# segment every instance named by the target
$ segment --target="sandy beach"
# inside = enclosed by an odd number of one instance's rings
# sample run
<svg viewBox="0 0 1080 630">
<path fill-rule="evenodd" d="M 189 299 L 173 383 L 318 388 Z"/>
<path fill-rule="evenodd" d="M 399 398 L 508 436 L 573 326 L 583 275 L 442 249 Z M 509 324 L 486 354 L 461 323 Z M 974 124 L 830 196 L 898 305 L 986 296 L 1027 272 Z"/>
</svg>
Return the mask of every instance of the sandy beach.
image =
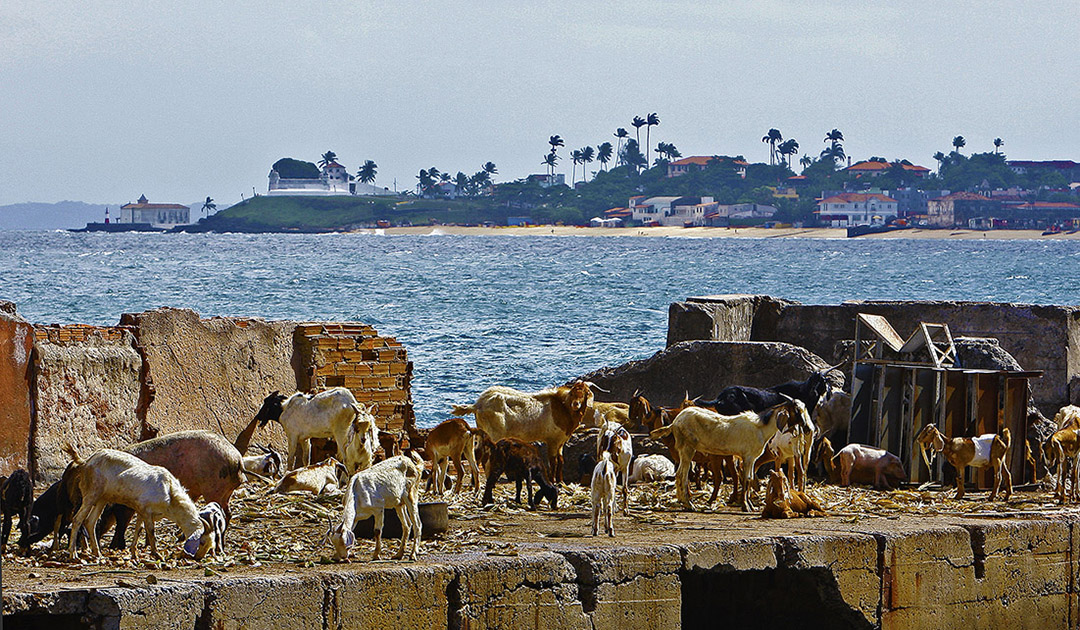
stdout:
<svg viewBox="0 0 1080 630">
<path fill-rule="evenodd" d="M 471 227 L 440 225 L 387 228 L 376 231 L 387 234 L 403 234 L 424 235 L 435 234 L 458 235 L 614 236 L 688 238 L 782 238 L 847 239 L 846 230 L 842 228 L 782 228 L 658 227 L 604 228 L 565 226 L 497 227 Z M 1080 233 L 1072 234 L 1061 233 L 1043 236 L 1040 230 L 999 230 L 985 231 L 973 230 L 909 229 L 886 233 L 865 235 L 857 238 L 866 239 L 930 239 L 963 240 L 982 239 L 991 240 L 1018 240 L 1052 239 L 1080 240 Z"/>
</svg>

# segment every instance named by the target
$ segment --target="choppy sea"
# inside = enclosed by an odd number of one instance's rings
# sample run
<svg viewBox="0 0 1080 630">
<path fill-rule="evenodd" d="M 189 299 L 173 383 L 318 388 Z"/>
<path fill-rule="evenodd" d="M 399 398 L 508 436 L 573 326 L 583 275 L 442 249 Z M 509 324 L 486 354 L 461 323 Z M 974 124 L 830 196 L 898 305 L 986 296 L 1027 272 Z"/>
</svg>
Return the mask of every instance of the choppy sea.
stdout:
<svg viewBox="0 0 1080 630">
<path fill-rule="evenodd" d="M 650 356 L 665 345 L 668 304 L 695 295 L 757 292 L 819 305 L 851 299 L 956 299 L 1080 305 L 1080 241 L 1007 241 L 755 239 L 526 236 L 395 236 L 371 234 L 282 235 L 126 234 L 0 231 L 0 299 L 13 300 L 21 316 L 38 323 L 117 324 L 120 314 L 167 306 L 194 308 L 204 316 L 235 315 L 283 319 L 354 320 L 372 323 L 382 334 L 395 336 L 406 345 L 415 367 L 413 393 L 419 425 L 428 427 L 449 416 L 450 403 L 471 402 L 486 386 L 501 384 L 534 391 L 592 370 Z"/>
</svg>

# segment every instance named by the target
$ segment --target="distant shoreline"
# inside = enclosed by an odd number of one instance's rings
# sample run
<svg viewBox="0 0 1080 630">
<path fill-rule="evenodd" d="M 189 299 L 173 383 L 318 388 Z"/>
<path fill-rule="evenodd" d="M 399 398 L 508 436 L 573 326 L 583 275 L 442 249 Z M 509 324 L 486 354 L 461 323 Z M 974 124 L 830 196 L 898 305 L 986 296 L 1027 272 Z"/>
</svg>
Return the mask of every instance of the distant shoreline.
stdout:
<svg viewBox="0 0 1080 630">
<path fill-rule="evenodd" d="M 500 227 L 472 227 L 440 225 L 385 228 L 375 230 L 367 229 L 358 231 L 369 233 L 375 232 L 393 235 L 459 235 L 602 236 L 692 238 L 778 238 L 847 239 L 846 228 L 771 228 L 749 227 L 730 228 L 712 227 L 660 227 L 614 228 L 560 226 Z M 1080 240 L 1080 232 L 1071 235 L 1063 233 L 1043 236 L 1041 230 L 995 230 L 985 231 L 962 229 L 949 230 L 941 229 L 913 229 L 865 235 L 857 239 L 928 239 L 953 240 Z"/>
</svg>

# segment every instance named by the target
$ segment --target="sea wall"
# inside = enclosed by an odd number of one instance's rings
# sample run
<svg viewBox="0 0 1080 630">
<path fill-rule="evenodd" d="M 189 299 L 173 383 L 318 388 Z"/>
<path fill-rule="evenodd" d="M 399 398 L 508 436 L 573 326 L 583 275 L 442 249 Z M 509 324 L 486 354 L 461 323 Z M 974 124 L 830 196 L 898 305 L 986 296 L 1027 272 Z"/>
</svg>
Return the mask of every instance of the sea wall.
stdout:
<svg viewBox="0 0 1080 630">
<path fill-rule="evenodd" d="M 11 305 L 0 309 L 0 475 L 25 467 L 39 484 L 57 480 L 69 460 L 62 447 L 68 443 L 84 454 L 103 447 L 122 448 L 128 444 L 178 430 L 205 429 L 220 432 L 232 441 L 252 420 L 266 395 L 275 390 L 288 393 L 339 384 L 349 388 L 361 402 L 372 403 L 379 427 L 414 431 L 410 383 L 411 368 L 405 348 L 393 338 L 380 336 L 372 327 L 356 323 L 270 321 L 254 318 L 202 318 L 193 310 L 166 308 L 121 316 L 119 326 L 35 325 L 20 319 Z M 256 431 L 255 441 L 285 448 L 284 433 L 276 422 Z M 338 382 L 325 376 L 350 373 Z M 327 344 L 333 344 L 334 352 L 326 353 Z M 368 372 L 368 378 L 352 376 Z"/>
<path fill-rule="evenodd" d="M 1035 403 L 1043 413 L 1051 416 L 1061 406 L 1076 398 L 1080 392 L 1070 392 L 1070 382 L 1080 377 L 1080 307 L 957 301 L 850 301 L 835 305 L 807 305 L 768 296 L 740 295 L 690 297 L 669 307 L 668 345 L 690 340 L 745 341 L 777 341 L 799 345 L 834 363 L 847 358 L 837 356 L 838 343 L 854 338 L 856 314 L 863 313 L 885 316 L 902 338 L 906 338 L 923 322 L 948 324 L 953 337 L 988 337 L 998 339 L 1002 348 L 1014 357 L 1025 370 L 1042 370 L 1043 378 L 1032 380 L 1032 393 Z"/>
<path fill-rule="evenodd" d="M 520 546 L 501 557 L 477 553 L 421 557 L 422 564 L 357 563 L 275 575 L 174 580 L 162 585 L 138 584 L 139 578 L 125 578 L 125 585 L 3 592 L 4 623 L 28 627 L 73 628 L 213 628 L 232 629 L 425 627 L 434 629 L 531 628 L 697 628 L 722 623 L 725 628 L 758 628 L 778 624 L 795 627 L 936 629 L 946 627 L 1075 628 L 1077 617 L 1077 520 L 1073 517 L 1002 522 L 922 519 L 874 520 L 834 531 L 808 524 L 771 534 L 718 529 L 714 540 L 687 542 L 672 540 L 649 546 L 619 546 L 608 541 Z"/>
</svg>

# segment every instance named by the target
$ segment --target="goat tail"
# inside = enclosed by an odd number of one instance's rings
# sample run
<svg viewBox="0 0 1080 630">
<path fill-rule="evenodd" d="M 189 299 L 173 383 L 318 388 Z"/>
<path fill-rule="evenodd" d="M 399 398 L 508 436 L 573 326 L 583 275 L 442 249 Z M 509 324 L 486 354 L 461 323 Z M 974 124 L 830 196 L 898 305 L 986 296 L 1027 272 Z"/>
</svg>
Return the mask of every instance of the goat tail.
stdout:
<svg viewBox="0 0 1080 630">
<path fill-rule="evenodd" d="M 63 447 L 63 451 L 69 456 L 72 462 L 77 466 L 81 466 L 84 462 L 76 449 L 73 445 L 69 443 L 65 443 Z"/>
<path fill-rule="evenodd" d="M 661 439 L 670 435 L 671 435 L 673 425 L 669 424 L 661 427 L 650 432 L 650 437 L 653 439 Z"/>
<path fill-rule="evenodd" d="M 452 411 L 453 415 L 458 416 L 463 416 L 471 414 L 475 415 L 476 411 L 475 404 L 471 404 L 467 405 L 452 405 Z"/>
</svg>

